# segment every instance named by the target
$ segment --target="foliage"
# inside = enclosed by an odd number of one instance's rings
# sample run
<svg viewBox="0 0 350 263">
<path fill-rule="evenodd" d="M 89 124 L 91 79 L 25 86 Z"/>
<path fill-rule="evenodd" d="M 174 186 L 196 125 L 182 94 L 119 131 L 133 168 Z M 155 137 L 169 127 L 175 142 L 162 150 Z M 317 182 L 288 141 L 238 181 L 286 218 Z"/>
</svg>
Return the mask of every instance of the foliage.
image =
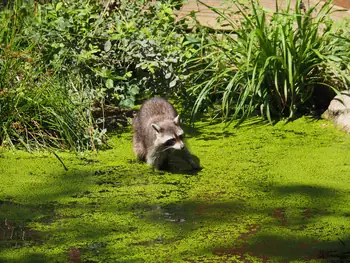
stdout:
<svg viewBox="0 0 350 263">
<path fill-rule="evenodd" d="M 5 9 L 1 14 L 0 43 L 2 47 L 0 51 L 0 145 L 15 147 L 20 144 L 30 151 L 34 149 L 51 147 L 68 148 L 79 150 L 95 148 L 101 141 L 103 134 L 95 129 L 90 111 L 91 101 L 82 100 L 80 93 L 76 86 L 74 92 L 71 83 L 61 81 L 55 72 L 50 71 L 42 61 L 44 60 L 43 54 L 37 51 L 35 44 L 29 38 L 25 37 L 25 31 L 33 20 L 29 6 L 23 6 L 20 1 L 16 1 L 12 9 Z"/>
<path fill-rule="evenodd" d="M 53 4 L 43 5 L 41 20 L 37 25 L 38 43 L 45 52 L 45 59 L 54 70 L 59 71 L 60 76 L 64 77 L 70 74 L 81 75 L 85 86 L 94 93 L 94 99 L 101 102 L 105 100 L 109 103 L 127 107 L 134 106 L 137 95 L 145 93 L 149 95 L 170 95 L 174 93 L 183 76 L 178 72 L 179 66 L 185 58 L 191 56 L 190 49 L 184 50 L 183 46 L 184 38 L 178 33 L 184 25 L 175 23 L 172 4 L 165 1 L 152 4 L 135 1 L 121 1 L 119 6 L 114 9 L 107 8 L 97 3 L 92 3 L 86 0 L 60 2 L 54 1 Z"/>
<path fill-rule="evenodd" d="M 192 56 L 193 47 L 183 34 L 185 27 L 184 23 L 175 21 L 174 8 L 179 6 L 179 2 L 175 1 L 151 3 L 147 1 L 122 1 L 117 5 L 102 5 L 100 1 L 81 0 L 77 1 L 46 1 L 43 5 L 37 2 L 16 0 L 1 11 L 1 45 L 6 48 L 1 50 L 1 111 L 0 109 L 2 127 L 0 135 L 2 145 L 16 146 L 19 141 L 27 148 L 52 146 L 78 149 L 95 148 L 97 143 L 101 142 L 104 132 L 97 129 L 91 114 L 96 105 L 113 104 L 123 107 L 132 107 L 137 99 L 143 99 L 156 94 L 174 98 L 182 92 L 181 84 L 187 73 L 182 65 L 183 61 Z"/>
<path fill-rule="evenodd" d="M 206 101 L 220 100 L 222 106 L 219 111 L 226 119 L 230 117 L 239 117 L 243 119 L 257 110 L 271 121 L 275 117 L 285 117 L 290 118 L 310 107 L 312 96 L 316 89 L 328 88 L 337 91 L 345 88 L 349 82 L 349 59 L 350 41 L 341 33 L 333 31 L 333 22 L 330 17 L 332 11 L 332 1 L 321 2 L 305 11 L 299 8 L 301 1 L 296 1 L 295 9 L 291 8 L 291 2 L 287 1 L 285 9 L 280 8 L 276 0 L 276 11 L 271 14 L 260 6 L 258 1 L 250 0 L 250 5 L 245 5 L 238 1 L 232 0 L 235 12 L 224 12 L 216 8 L 207 6 L 219 15 L 221 23 L 233 27 L 232 31 L 221 35 L 213 34 L 210 38 L 211 42 L 202 47 L 203 57 L 197 62 L 199 70 L 193 72 L 192 77 L 197 84 L 188 90 L 198 98 L 192 111 L 195 115 Z M 242 18 L 237 22 L 237 15 Z"/>
</svg>

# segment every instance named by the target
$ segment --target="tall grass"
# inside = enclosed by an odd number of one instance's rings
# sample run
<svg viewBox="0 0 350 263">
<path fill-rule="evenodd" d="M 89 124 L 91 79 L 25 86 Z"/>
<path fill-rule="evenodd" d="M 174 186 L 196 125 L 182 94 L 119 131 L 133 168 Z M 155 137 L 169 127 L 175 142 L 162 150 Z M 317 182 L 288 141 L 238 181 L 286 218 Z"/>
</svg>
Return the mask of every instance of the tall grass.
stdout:
<svg viewBox="0 0 350 263">
<path fill-rule="evenodd" d="M 6 8 L 0 12 L 0 43 L 1 47 L 0 52 L 0 146 L 6 146 L 14 148 L 21 146 L 30 151 L 36 149 L 53 147 L 80 150 L 95 148 L 96 144 L 100 142 L 101 133 L 96 130 L 89 109 L 91 102 L 83 102 L 79 95 L 80 90 L 74 90 L 71 82 L 59 79 L 43 62 L 43 55 L 37 47 L 34 41 L 27 37 L 28 33 L 24 33 L 24 30 L 30 30 L 30 26 L 33 22 L 34 5 L 26 5 L 21 1 L 16 0 L 10 8 Z"/>
<path fill-rule="evenodd" d="M 276 9 L 272 14 L 261 7 L 258 1 L 250 0 L 248 5 L 232 0 L 232 5 L 236 11 L 228 13 L 199 1 L 219 15 L 222 25 L 226 24 L 232 27 L 232 31 L 221 35 L 215 34 L 210 37 L 210 43 L 204 46 L 201 51 L 205 55 L 194 61 L 199 69 L 192 74 L 193 80 L 198 83 L 188 90 L 197 97 L 192 113 L 195 115 L 207 100 L 220 101 L 221 105 L 219 112 L 226 120 L 232 118 L 244 118 L 257 111 L 272 122 L 275 117 L 292 119 L 299 113 L 303 113 L 308 109 L 312 108 L 313 100 L 313 95 L 316 89 L 329 89 L 336 92 L 347 87 L 349 80 L 350 41 L 341 34 L 333 30 L 333 22 L 330 17 L 333 12 L 332 1 L 321 2 L 304 10 L 300 8 L 301 0 L 296 1 L 294 8 L 291 7 L 291 1 L 287 0 L 286 7 L 281 9 L 276 0 Z M 233 18 L 233 14 L 240 17 L 239 21 Z"/>
</svg>

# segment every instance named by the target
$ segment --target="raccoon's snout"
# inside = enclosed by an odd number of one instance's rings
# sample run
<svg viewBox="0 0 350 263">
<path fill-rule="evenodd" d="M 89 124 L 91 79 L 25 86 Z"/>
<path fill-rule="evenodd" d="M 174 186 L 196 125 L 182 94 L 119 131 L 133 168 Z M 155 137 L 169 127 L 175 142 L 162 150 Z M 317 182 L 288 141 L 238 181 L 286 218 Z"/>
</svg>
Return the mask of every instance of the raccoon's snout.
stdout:
<svg viewBox="0 0 350 263">
<path fill-rule="evenodd" d="M 181 150 L 185 148 L 185 146 L 183 142 L 175 139 L 176 138 L 171 138 L 173 139 L 170 139 L 165 142 L 165 146 L 170 147 L 172 147 L 174 149 L 179 149 Z"/>
<path fill-rule="evenodd" d="M 185 147 L 184 143 L 181 141 L 179 142 L 177 142 L 173 147 L 174 149 L 183 150 Z"/>
</svg>

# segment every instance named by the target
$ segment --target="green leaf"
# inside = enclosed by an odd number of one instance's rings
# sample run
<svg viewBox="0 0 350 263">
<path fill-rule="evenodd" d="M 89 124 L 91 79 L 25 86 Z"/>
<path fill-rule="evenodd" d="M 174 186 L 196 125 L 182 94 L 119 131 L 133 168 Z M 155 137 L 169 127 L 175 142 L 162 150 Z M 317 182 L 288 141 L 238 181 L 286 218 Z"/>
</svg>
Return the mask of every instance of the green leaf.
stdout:
<svg viewBox="0 0 350 263">
<path fill-rule="evenodd" d="M 114 87 L 114 84 L 112 79 L 107 79 L 106 83 L 106 87 L 109 88 L 109 89 Z"/>
<path fill-rule="evenodd" d="M 169 79 L 170 78 L 172 74 L 171 73 L 167 73 L 165 76 L 165 79 Z"/>
<path fill-rule="evenodd" d="M 104 47 L 105 52 L 109 52 L 111 49 L 111 47 L 112 45 L 110 40 L 109 40 L 105 42 Z"/>
<path fill-rule="evenodd" d="M 175 78 L 174 80 L 170 82 L 169 87 L 171 88 L 175 86 L 177 82 L 177 81 Z"/>
<path fill-rule="evenodd" d="M 56 11 L 56 12 L 61 9 L 61 8 L 63 5 L 63 3 L 62 2 L 58 2 L 55 9 Z"/>
<path fill-rule="evenodd" d="M 138 94 L 139 92 L 139 87 L 135 86 L 134 86 L 130 89 L 129 93 L 134 96 Z"/>
<path fill-rule="evenodd" d="M 127 98 L 123 100 L 122 100 L 119 105 L 122 107 L 126 107 L 129 108 L 134 106 L 134 101 L 132 99 L 128 98 Z"/>
</svg>

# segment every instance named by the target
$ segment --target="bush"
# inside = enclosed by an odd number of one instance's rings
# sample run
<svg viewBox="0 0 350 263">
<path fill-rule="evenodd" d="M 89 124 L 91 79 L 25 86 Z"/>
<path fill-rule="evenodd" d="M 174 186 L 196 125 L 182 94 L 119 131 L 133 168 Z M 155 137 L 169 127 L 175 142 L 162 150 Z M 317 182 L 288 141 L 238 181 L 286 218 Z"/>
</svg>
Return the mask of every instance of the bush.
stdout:
<svg viewBox="0 0 350 263">
<path fill-rule="evenodd" d="M 320 3 L 304 11 L 300 7 L 301 2 L 296 0 L 296 7 L 292 9 L 288 0 L 286 9 L 279 8 L 276 0 L 276 11 L 271 14 L 259 6 L 259 2 L 251 0 L 249 6 L 243 4 L 238 1 L 232 0 L 233 5 L 237 11 L 229 13 L 207 6 L 219 15 L 222 24 L 229 24 L 234 30 L 221 35 L 213 34 L 210 38 L 210 43 L 201 48 L 204 55 L 197 63 L 199 70 L 192 73 L 193 81 L 199 83 L 187 90 L 197 97 L 193 110 L 193 114 L 197 113 L 204 103 L 220 101 L 221 107 L 218 111 L 226 119 L 239 117 L 243 119 L 257 110 L 271 121 L 274 117 L 291 119 L 298 113 L 304 113 L 312 108 L 312 96 L 317 89 L 330 89 L 336 92 L 346 88 L 349 82 L 350 40 L 344 37 L 344 32 L 338 32 L 333 30 L 333 22 L 330 17 L 332 10 L 332 1 L 327 1 L 322 5 Z M 231 16 L 236 15 L 242 18 L 237 23 Z"/>
<path fill-rule="evenodd" d="M 186 98 L 182 84 L 188 73 L 184 63 L 196 51 L 190 34 L 185 34 L 186 24 L 176 20 L 172 9 L 179 6 L 179 1 L 166 1 L 153 3 L 137 1 L 121 1 L 109 6 L 104 5 L 99 1 L 80 0 L 56 1 L 42 1 L 42 5 L 35 1 L 16 0 L 0 11 L 3 26 L 0 31 L 0 44 L 6 48 L 1 50 L 0 87 L 0 119 L 1 123 L 0 144 L 16 147 L 19 142 L 28 149 L 53 146 L 80 150 L 95 148 L 101 141 L 105 131 L 98 130 L 91 113 L 98 106 L 106 104 L 124 107 L 132 107 L 137 99 L 142 99 L 156 95 Z"/>
<path fill-rule="evenodd" d="M 78 89 L 77 85 L 62 81 L 53 71 L 49 70 L 45 62 L 44 56 L 36 47 L 35 43 L 26 36 L 34 19 L 32 14 L 36 11 L 29 5 L 24 5 L 19 1 L 14 1 L 12 9 L 6 9 L 2 11 L 0 20 L 3 25 L 0 29 L 0 82 L 0 145 L 14 147 L 21 145 L 30 151 L 35 149 L 53 147 L 81 150 L 95 148 L 101 141 L 103 133 L 96 130 L 90 112 L 91 102 L 81 98 L 82 91 Z"/>
<path fill-rule="evenodd" d="M 185 49 L 184 38 L 181 34 L 184 24 L 175 22 L 172 3 L 164 1 L 153 4 L 134 1 L 120 1 L 119 5 L 113 9 L 87 0 L 56 2 L 41 6 L 41 19 L 36 26 L 38 45 L 43 49 L 46 63 L 63 78 L 72 75 L 80 75 L 86 88 L 96 101 L 126 107 L 133 106 L 138 96 L 142 98 L 156 94 L 168 96 L 173 95 L 177 90 L 184 76 L 180 70 L 180 66 L 186 58 L 191 56 L 192 48 Z"/>
</svg>

